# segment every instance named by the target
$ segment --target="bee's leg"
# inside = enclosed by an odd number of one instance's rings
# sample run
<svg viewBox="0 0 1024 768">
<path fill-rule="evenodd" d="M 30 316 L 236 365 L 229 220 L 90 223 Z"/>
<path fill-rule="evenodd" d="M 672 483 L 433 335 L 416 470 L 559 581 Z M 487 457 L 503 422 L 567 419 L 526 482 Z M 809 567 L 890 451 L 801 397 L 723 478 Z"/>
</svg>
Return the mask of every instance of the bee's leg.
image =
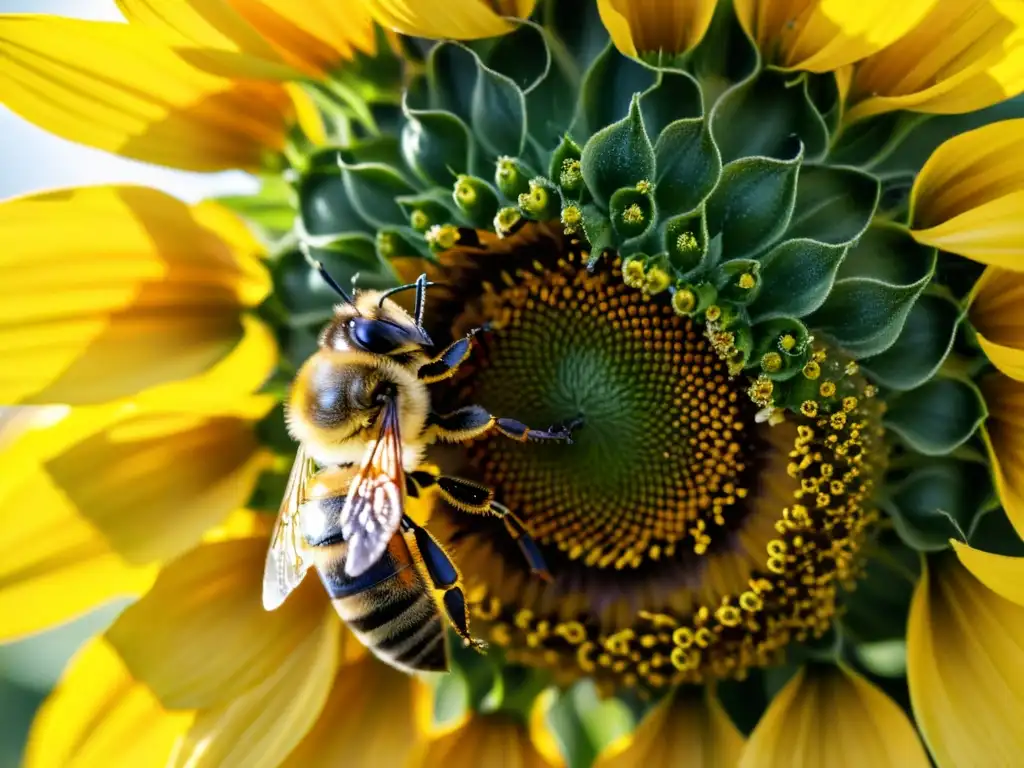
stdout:
<svg viewBox="0 0 1024 768">
<path fill-rule="evenodd" d="M 472 350 L 472 339 L 479 331 L 487 329 L 473 329 L 463 337 L 455 341 L 446 348 L 435 358 L 423 364 L 417 372 L 418 378 L 428 384 L 440 381 L 448 378 L 454 374 L 460 365 L 468 359 Z"/>
<path fill-rule="evenodd" d="M 426 574 L 434 589 L 443 591 L 442 603 L 451 625 L 466 645 L 482 651 L 485 646 L 483 642 L 473 638 L 469 631 L 469 615 L 460 575 L 455 565 L 443 548 L 431 534 L 405 515 L 402 521 L 402 529 L 412 534 L 415 545 Z"/>
<path fill-rule="evenodd" d="M 552 578 L 539 548 L 520 519 L 506 507 L 493 499 L 493 493 L 489 488 L 464 479 L 443 475 L 433 477 L 441 496 L 453 508 L 466 513 L 489 515 L 500 518 L 509 534 L 519 547 L 532 573 L 546 581 L 551 581 Z"/>
<path fill-rule="evenodd" d="M 533 574 L 544 581 L 552 582 L 553 579 L 538 545 L 529 533 L 521 520 L 505 506 L 492 500 L 490 506 L 490 512 L 502 520 L 508 533 L 517 544 Z"/>
<path fill-rule="evenodd" d="M 563 424 L 552 426 L 545 430 L 533 429 L 515 419 L 493 416 L 480 406 L 470 405 L 444 415 L 431 413 L 428 417 L 428 440 L 440 440 L 448 442 L 458 442 L 482 436 L 491 429 L 495 429 L 503 435 L 519 442 L 536 441 L 551 441 L 571 443 L 572 432 L 582 425 L 582 418 L 575 418 Z"/>
</svg>

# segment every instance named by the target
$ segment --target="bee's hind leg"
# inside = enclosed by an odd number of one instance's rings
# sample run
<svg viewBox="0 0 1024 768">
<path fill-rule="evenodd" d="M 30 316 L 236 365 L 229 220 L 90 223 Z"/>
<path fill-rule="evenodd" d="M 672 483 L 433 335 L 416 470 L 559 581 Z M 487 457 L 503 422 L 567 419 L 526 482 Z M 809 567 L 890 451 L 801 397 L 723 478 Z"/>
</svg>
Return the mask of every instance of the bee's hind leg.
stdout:
<svg viewBox="0 0 1024 768">
<path fill-rule="evenodd" d="M 482 641 L 473 638 L 469 631 L 469 617 L 468 608 L 462 586 L 461 576 L 451 558 L 437 540 L 424 528 L 406 516 L 402 520 L 402 529 L 412 534 L 416 550 L 426 575 L 434 589 L 443 592 L 442 605 L 452 627 L 466 645 L 482 651 L 485 645 Z"/>
<path fill-rule="evenodd" d="M 442 498 L 451 506 L 460 511 L 472 514 L 490 515 L 501 519 L 509 535 L 517 544 L 532 573 L 543 580 L 552 582 L 552 578 L 540 549 L 521 520 L 505 506 L 495 501 L 491 490 L 484 486 L 459 478 L 444 475 L 432 476 L 427 473 L 421 473 L 431 478 L 424 486 L 435 483 Z"/>
<path fill-rule="evenodd" d="M 482 436 L 492 429 L 517 442 L 545 441 L 572 443 L 572 433 L 583 425 L 583 419 L 578 417 L 544 430 L 534 429 L 515 419 L 503 417 L 495 417 L 482 407 L 477 405 L 469 405 L 448 414 L 439 414 L 431 413 L 428 417 L 428 438 L 450 442 L 458 442 Z"/>
</svg>

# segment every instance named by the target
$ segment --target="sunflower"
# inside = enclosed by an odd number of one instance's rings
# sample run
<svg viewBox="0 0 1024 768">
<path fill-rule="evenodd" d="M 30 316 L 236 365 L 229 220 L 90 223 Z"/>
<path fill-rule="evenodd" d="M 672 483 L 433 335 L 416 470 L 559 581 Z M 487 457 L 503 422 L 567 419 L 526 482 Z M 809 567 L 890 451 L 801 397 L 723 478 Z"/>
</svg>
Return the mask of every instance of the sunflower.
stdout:
<svg viewBox="0 0 1024 768">
<path fill-rule="evenodd" d="M 14 406 L 2 428 L 0 634 L 11 639 L 40 631 L 120 596 L 132 599 L 108 631 L 83 648 L 35 720 L 26 765 L 674 765 L 1015 765 L 1024 749 L 1019 720 L 1024 708 L 1024 335 L 1024 8 L 1010 0 L 692 0 L 448 0 L 119 0 L 127 25 L 37 16 L 0 16 L 0 93 L 11 110 L 62 137 L 140 160 L 190 170 L 242 169 L 260 177 L 260 192 L 190 205 L 143 187 L 102 187 L 49 191 L 0 204 L 3 404 Z M 520 443 L 489 435 L 429 451 L 429 465 L 488 488 L 529 528 L 553 578 L 536 577 L 498 519 L 458 511 L 429 489 L 407 504 L 459 566 L 481 654 L 449 642 L 450 674 L 411 678 L 381 663 L 356 640 L 313 578 L 273 613 L 259 603 L 264 559 L 294 450 L 280 404 L 337 300 L 305 258 L 318 259 L 340 285 L 385 289 L 428 275 L 425 328 L 437 349 L 471 334 L 473 351 L 452 377 L 430 386 L 431 407 L 440 414 L 473 404 L 534 426 L 576 423 L 572 444 Z"/>
</svg>

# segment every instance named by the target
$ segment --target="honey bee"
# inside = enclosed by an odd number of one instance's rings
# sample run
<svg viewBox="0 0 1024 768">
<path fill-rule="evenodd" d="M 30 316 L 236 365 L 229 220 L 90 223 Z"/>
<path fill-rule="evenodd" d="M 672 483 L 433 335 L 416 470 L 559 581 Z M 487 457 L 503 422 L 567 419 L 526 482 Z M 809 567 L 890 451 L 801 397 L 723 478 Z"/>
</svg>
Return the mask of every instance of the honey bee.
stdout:
<svg viewBox="0 0 1024 768">
<path fill-rule="evenodd" d="M 549 579 L 540 551 L 521 522 L 493 499 L 490 490 L 456 478 L 437 476 L 419 470 L 426 447 L 437 440 L 460 441 L 496 431 L 518 441 L 543 440 L 568 442 L 579 421 L 538 431 L 513 419 L 496 417 L 474 405 L 443 415 L 432 412 L 427 384 L 449 377 L 471 352 L 472 332 L 432 357 L 425 352 L 431 341 L 422 326 L 427 279 L 386 292 L 362 291 L 351 297 L 317 262 L 310 262 L 343 300 L 319 339 L 319 350 L 298 370 L 287 409 L 289 432 L 300 444 L 272 536 L 264 573 L 263 602 L 267 611 L 276 608 L 301 581 L 309 567 L 314 564 L 341 617 L 380 658 L 402 669 L 437 669 L 441 653 L 447 669 L 447 647 L 433 651 L 433 635 L 443 636 L 440 608 L 466 644 L 475 644 L 468 631 L 468 612 L 457 569 L 436 539 L 404 513 L 404 499 L 426 485 L 436 485 L 441 496 L 459 511 L 500 516 L 535 573 Z M 389 298 L 397 291 L 417 290 L 412 316 Z M 440 605 L 433 594 L 441 591 Z"/>
</svg>

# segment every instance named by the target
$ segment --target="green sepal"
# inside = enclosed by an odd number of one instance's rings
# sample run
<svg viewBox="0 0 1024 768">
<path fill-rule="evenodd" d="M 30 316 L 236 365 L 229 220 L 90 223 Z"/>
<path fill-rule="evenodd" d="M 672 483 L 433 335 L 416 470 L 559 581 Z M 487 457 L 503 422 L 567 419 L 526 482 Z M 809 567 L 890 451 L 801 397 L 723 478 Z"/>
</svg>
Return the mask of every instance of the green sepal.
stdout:
<svg viewBox="0 0 1024 768">
<path fill-rule="evenodd" d="M 529 191 L 529 181 L 533 176 L 518 158 L 503 156 L 498 158 L 495 167 L 495 184 L 505 199 L 514 202 L 518 200 L 519 195 Z"/>
<path fill-rule="evenodd" d="M 670 69 L 660 69 L 657 73 L 657 81 L 640 95 L 640 107 L 648 133 L 652 136 L 658 137 L 667 126 L 678 120 L 699 119 L 703 113 L 702 98 L 699 86 L 692 76 L 680 70 Z"/>
<path fill-rule="evenodd" d="M 597 693 L 592 681 L 584 680 L 559 693 L 548 713 L 548 722 L 564 754 L 568 756 L 568 768 L 585 768 L 592 765 L 595 758 L 605 746 L 615 739 L 624 736 L 634 728 L 634 718 L 624 703 L 616 697 L 602 699 Z"/>
<path fill-rule="evenodd" d="M 703 119 L 697 118 L 689 120 L 679 120 L 670 124 L 661 131 L 655 144 L 655 197 L 659 210 L 666 214 L 687 212 L 696 208 L 712 193 L 722 174 L 722 164 L 718 149 Z"/>
<path fill-rule="evenodd" d="M 558 190 L 551 181 L 544 177 L 539 176 L 529 180 L 528 192 L 521 194 L 518 199 L 518 205 L 524 216 L 532 220 L 543 221 L 558 218 L 560 213 L 561 205 L 561 198 Z"/>
<path fill-rule="evenodd" d="M 618 190 L 612 195 L 609 205 L 609 213 L 614 230 L 620 244 L 625 241 L 641 237 L 651 229 L 654 223 L 655 215 L 654 200 L 650 193 L 644 193 L 634 188 L 624 188 Z M 631 218 L 637 216 L 635 220 Z"/>
<path fill-rule="evenodd" d="M 251 195 L 230 195 L 213 198 L 215 201 L 242 217 L 249 223 L 255 226 L 268 238 L 276 238 L 290 231 L 295 220 L 298 201 L 296 191 L 282 176 L 267 176 L 261 178 L 260 191 Z"/>
<path fill-rule="evenodd" d="M 844 634 L 855 642 L 878 642 L 896 638 L 905 639 L 907 618 L 914 589 L 921 572 L 921 557 L 917 552 L 905 546 L 893 531 L 883 531 L 876 540 L 867 542 L 863 550 L 864 562 L 864 576 L 852 583 L 853 590 L 840 592 L 840 621 Z"/>
<path fill-rule="evenodd" d="M 451 195 L 441 189 L 434 187 L 422 193 L 397 197 L 396 202 L 406 215 L 409 226 L 420 233 L 424 233 L 435 225 L 440 225 L 453 222 L 461 219 L 461 213 L 455 205 Z M 425 220 L 421 226 L 416 226 L 413 220 L 418 211 Z"/>
<path fill-rule="evenodd" d="M 586 137 L 620 120 L 622 115 L 626 114 L 637 95 L 649 88 L 656 81 L 656 72 L 628 57 L 624 56 L 609 42 L 599 56 L 594 60 L 585 74 L 580 89 L 576 120 L 572 132 L 575 136 Z M 620 183 L 613 188 L 628 185 Z"/>
<path fill-rule="evenodd" d="M 371 233 L 375 230 L 360 214 L 348 196 L 342 177 L 335 164 L 330 170 L 320 170 L 303 175 L 298 184 L 299 214 L 297 222 L 302 231 L 314 235 L 339 234 L 345 232 L 360 232 Z"/>
<path fill-rule="evenodd" d="M 670 264 L 684 279 L 700 267 L 708 253 L 708 233 L 703 207 L 698 212 L 676 216 L 666 222 L 664 242 Z"/>
<path fill-rule="evenodd" d="M 877 178 L 857 169 L 816 166 L 805 166 L 800 174 L 793 214 L 786 234 L 786 238 L 809 238 L 827 243 L 841 245 L 848 244 L 862 235 L 870 223 L 880 199 L 880 184 Z"/>
<path fill-rule="evenodd" d="M 804 317 L 819 308 L 826 300 L 833 286 L 836 274 L 846 254 L 846 247 L 831 245 L 807 239 L 799 239 L 782 242 L 761 258 L 761 286 L 759 295 L 750 308 L 751 318 L 757 321 L 783 316 Z"/>
<path fill-rule="evenodd" d="M 882 505 L 892 518 L 895 529 L 905 543 L 916 550 L 930 552 L 948 549 L 950 539 L 965 540 L 967 531 L 972 530 L 975 519 L 990 503 L 993 493 L 989 470 L 982 464 L 940 459 L 914 471 L 889 489 Z"/>
<path fill-rule="evenodd" d="M 854 359 L 880 354 L 893 345 L 901 332 L 911 308 L 934 274 L 937 259 L 934 249 L 918 245 L 902 227 L 881 224 L 870 227 L 849 251 L 841 266 L 831 293 L 825 303 L 810 317 L 809 325 L 832 336 Z"/>
<path fill-rule="evenodd" d="M 888 399 L 889 406 L 883 422 L 886 427 L 901 437 L 914 451 L 929 456 L 945 455 L 967 442 L 988 415 L 984 399 L 975 385 L 969 381 L 939 376 L 919 387 Z"/>
<path fill-rule="evenodd" d="M 782 234 L 788 225 L 794 205 L 796 185 L 802 154 L 802 149 L 794 159 L 786 160 L 758 157 L 742 158 L 724 166 L 719 183 L 706 203 L 709 233 L 713 236 L 721 234 L 723 251 L 731 258 L 755 255 L 771 246 Z"/>
<path fill-rule="evenodd" d="M 428 57 L 426 72 L 429 95 L 429 109 L 442 110 L 453 113 L 467 124 L 471 124 L 471 102 L 477 75 L 474 54 L 467 48 L 457 43 L 443 41 L 432 47 Z"/>
<path fill-rule="evenodd" d="M 886 351 L 881 354 L 861 361 L 862 367 L 880 384 L 891 389 L 903 391 L 918 387 L 934 376 L 952 349 L 957 331 L 965 314 L 952 298 L 942 295 L 924 294 L 914 305 L 896 342 Z"/>
<path fill-rule="evenodd" d="M 870 117 L 845 127 L 834 141 L 829 153 L 828 159 L 831 164 L 870 167 L 879 164 L 895 150 L 907 135 L 913 131 L 915 127 L 932 116 L 916 113 L 896 111 Z"/>
<path fill-rule="evenodd" d="M 788 381 L 800 373 L 806 361 L 809 346 L 810 334 L 806 326 L 796 317 L 777 317 L 770 320 L 755 324 L 752 329 L 754 340 L 750 363 L 759 366 L 764 355 L 771 352 L 778 353 L 782 360 L 782 367 L 778 371 L 764 372 L 775 381 Z M 804 390 L 808 388 L 793 386 L 788 393 L 797 399 L 791 404 L 796 407 L 808 397 Z M 780 346 L 780 339 L 787 334 L 792 336 L 797 342 L 791 350 L 786 350 Z M 776 398 L 780 405 L 788 398 L 780 397 L 781 392 Z M 812 388 L 816 392 L 817 384 L 810 381 Z"/>
<path fill-rule="evenodd" d="M 817 159 L 823 155 L 828 143 L 828 130 L 822 118 L 808 96 L 805 79 L 802 75 L 784 74 L 769 70 L 763 70 L 752 78 L 733 87 L 720 98 L 711 112 L 710 121 L 711 131 L 726 163 L 741 157 L 762 156 L 784 159 L 791 157 L 792 136 L 798 137 L 808 158 Z"/>
<path fill-rule="evenodd" d="M 507 77 L 526 94 L 537 88 L 547 75 L 552 65 L 552 58 L 547 39 L 547 33 L 541 26 L 524 19 L 516 19 L 513 31 L 494 40 L 493 45 L 484 57 L 485 65 L 495 72 Z"/>
<path fill-rule="evenodd" d="M 338 162 L 341 169 L 346 192 L 357 212 L 368 222 L 378 228 L 390 225 L 401 225 L 405 223 L 405 217 L 401 208 L 394 198 L 415 192 L 414 188 L 397 172 L 389 166 L 378 163 L 362 163 L 351 165 L 339 158 Z"/>
<path fill-rule="evenodd" d="M 479 56 L 473 53 L 477 69 L 477 76 L 470 107 L 470 122 L 475 136 L 487 152 L 494 157 L 505 155 L 515 157 L 522 154 L 526 140 L 526 105 L 524 92 L 510 78 L 485 66 Z"/>
<path fill-rule="evenodd" d="M 755 300 L 759 294 L 761 285 L 760 274 L 761 267 L 760 262 L 750 259 L 733 259 L 720 264 L 716 269 L 712 279 L 722 299 L 738 306 L 746 306 Z M 745 288 L 740 284 L 744 275 L 749 275 L 753 280 L 753 285 Z"/>
<path fill-rule="evenodd" d="M 591 252 L 590 263 L 595 263 L 605 250 L 613 246 L 613 231 L 612 222 L 604 212 L 593 203 L 582 206 L 583 221 L 582 225 L 585 236 L 590 244 Z"/>
<path fill-rule="evenodd" d="M 378 230 L 375 238 L 377 251 L 379 257 L 386 260 L 405 257 L 415 257 L 431 259 L 432 254 L 424 239 L 416 234 L 415 230 L 409 227 L 386 227 Z"/>
<path fill-rule="evenodd" d="M 338 295 L 311 269 L 300 251 L 292 250 L 281 255 L 273 264 L 272 272 L 276 294 L 288 313 L 288 323 L 294 327 L 322 323 L 333 314 L 333 307 L 338 301 Z M 322 263 L 334 278 L 343 286 L 347 286 L 355 274 L 360 274 L 360 285 L 365 288 L 382 288 L 397 285 L 397 280 L 392 268 L 378 257 L 374 238 L 367 234 L 347 234 L 332 238 L 318 238 L 318 244 L 310 246 L 311 255 Z"/>
<path fill-rule="evenodd" d="M 698 80 L 703 94 L 705 109 L 711 109 L 726 90 L 734 84 L 747 80 L 760 66 L 760 55 L 757 47 L 746 34 L 739 22 L 730 2 L 717 2 L 710 26 L 700 42 L 689 54 L 688 68 Z"/>
<path fill-rule="evenodd" d="M 580 160 L 582 156 L 582 148 L 567 134 L 562 137 L 558 146 L 552 154 L 548 175 L 562 190 L 565 195 L 576 199 L 583 188 L 583 181 L 580 173 L 567 173 L 565 163 Z"/>
<path fill-rule="evenodd" d="M 407 121 L 401 131 L 401 151 L 406 162 L 416 175 L 427 183 L 448 187 L 457 174 L 464 173 L 469 169 L 472 142 L 468 127 L 452 113 L 441 111 L 413 110 L 407 107 L 403 99 L 403 110 Z"/>
<path fill-rule="evenodd" d="M 581 166 L 583 177 L 589 190 L 599 204 L 606 206 L 612 194 L 618 189 L 625 187 L 635 187 L 640 181 L 652 181 L 654 177 L 655 163 L 654 149 L 646 133 L 636 97 L 634 94 L 627 117 L 600 130 L 587 141 L 582 151 Z"/>
<path fill-rule="evenodd" d="M 850 248 L 835 279 L 840 280 L 850 277 L 867 277 L 895 285 L 912 285 L 933 274 L 936 266 L 935 249 L 919 243 L 912 237 L 905 227 L 887 222 L 875 221 Z M 958 256 L 956 261 L 965 261 Z"/>
<path fill-rule="evenodd" d="M 489 228 L 499 207 L 497 192 L 486 182 L 480 178 L 461 174 L 457 179 L 452 194 L 453 200 L 471 224 L 477 228 L 484 229 Z"/>
</svg>

